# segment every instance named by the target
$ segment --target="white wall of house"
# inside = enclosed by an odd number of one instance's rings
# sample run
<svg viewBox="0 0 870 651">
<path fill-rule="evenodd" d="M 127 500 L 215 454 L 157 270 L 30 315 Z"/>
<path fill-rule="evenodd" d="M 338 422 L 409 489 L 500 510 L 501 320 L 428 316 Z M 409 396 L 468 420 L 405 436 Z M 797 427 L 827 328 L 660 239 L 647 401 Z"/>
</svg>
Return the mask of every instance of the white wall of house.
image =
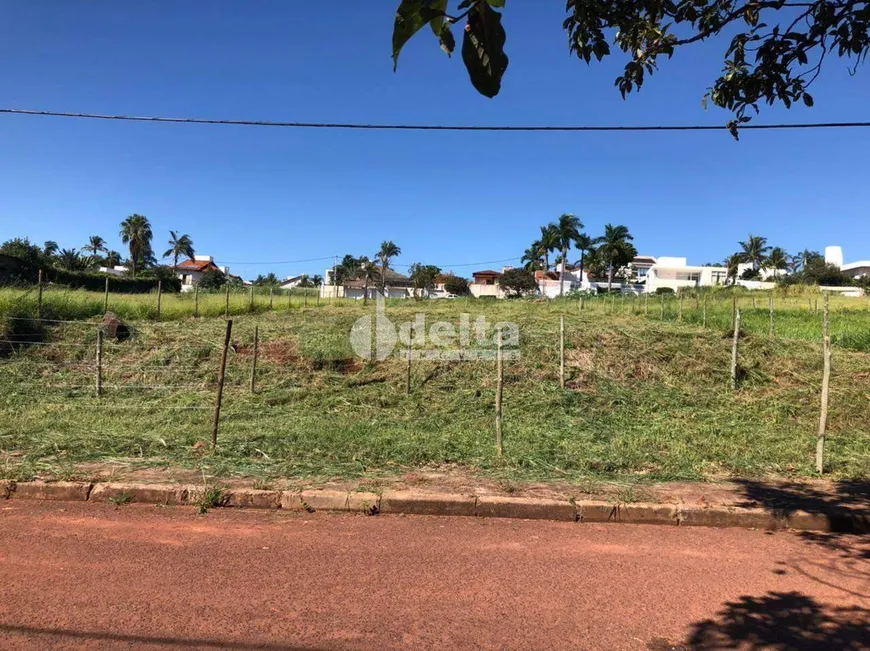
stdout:
<svg viewBox="0 0 870 651">
<path fill-rule="evenodd" d="M 109 275 L 116 276 L 121 276 L 127 273 L 128 268 L 124 266 L 119 265 L 114 267 L 99 267 L 98 271 Z"/>
<path fill-rule="evenodd" d="M 487 284 L 471 283 L 469 286 L 469 291 L 475 298 L 485 297 L 505 298 L 505 294 L 501 290 L 498 284 Z"/>
<path fill-rule="evenodd" d="M 660 288 L 668 288 L 674 291 L 685 288 L 693 288 L 707 286 L 725 285 L 727 281 L 727 267 L 704 267 L 687 265 L 687 258 L 667 257 L 659 257 L 656 264 L 649 269 L 646 280 L 646 293 L 653 293 Z"/>
</svg>

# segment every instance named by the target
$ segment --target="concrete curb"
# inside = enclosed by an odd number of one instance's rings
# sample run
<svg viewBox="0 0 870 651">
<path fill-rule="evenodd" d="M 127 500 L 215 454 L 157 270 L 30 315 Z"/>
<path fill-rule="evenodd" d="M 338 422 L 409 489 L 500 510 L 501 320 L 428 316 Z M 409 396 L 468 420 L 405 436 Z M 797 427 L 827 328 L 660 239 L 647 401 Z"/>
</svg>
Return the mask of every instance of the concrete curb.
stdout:
<svg viewBox="0 0 870 651">
<path fill-rule="evenodd" d="M 469 516 L 593 523 L 655 524 L 677 526 L 701 526 L 723 528 L 748 528 L 772 531 L 786 529 L 805 531 L 852 533 L 870 533 L 870 515 L 840 507 L 824 512 L 789 511 L 723 506 L 702 507 L 648 503 L 611 503 L 600 501 L 568 501 L 515 497 L 423 493 L 411 491 L 387 491 L 382 494 L 325 490 L 280 491 L 274 490 L 228 489 L 223 492 L 222 507 L 235 508 L 304 511 L 354 512 L 375 515 L 379 513 L 438 516 Z M 130 483 L 18 482 L 0 479 L 0 499 L 107 502 L 170 505 L 196 504 L 205 491 L 202 486 L 156 485 Z"/>
</svg>

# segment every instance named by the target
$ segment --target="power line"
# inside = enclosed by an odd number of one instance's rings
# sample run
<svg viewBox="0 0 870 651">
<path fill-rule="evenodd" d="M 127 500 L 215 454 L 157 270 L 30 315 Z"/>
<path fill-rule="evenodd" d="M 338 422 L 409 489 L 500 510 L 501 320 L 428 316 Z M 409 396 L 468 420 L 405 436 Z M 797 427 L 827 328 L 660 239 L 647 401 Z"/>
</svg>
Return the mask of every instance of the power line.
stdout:
<svg viewBox="0 0 870 651">
<path fill-rule="evenodd" d="M 293 122 L 232 119 L 216 119 L 181 117 L 116 115 L 59 111 L 47 111 L 27 109 L 0 108 L 0 114 L 4 114 L 145 122 L 238 126 L 273 127 L 315 129 L 430 131 L 532 132 L 630 132 L 653 131 L 727 131 L 726 125 L 628 125 L 624 126 L 596 125 L 571 125 L 555 126 L 533 125 L 440 125 Z M 746 124 L 739 126 L 740 130 L 775 130 L 870 127 L 870 122 L 824 122 L 813 123 Z"/>
<path fill-rule="evenodd" d="M 327 260 L 333 260 L 335 255 L 299 260 L 279 261 L 265 262 L 261 261 L 251 262 L 227 261 L 222 261 L 224 265 L 275 265 L 296 264 L 313 262 Z"/>
</svg>

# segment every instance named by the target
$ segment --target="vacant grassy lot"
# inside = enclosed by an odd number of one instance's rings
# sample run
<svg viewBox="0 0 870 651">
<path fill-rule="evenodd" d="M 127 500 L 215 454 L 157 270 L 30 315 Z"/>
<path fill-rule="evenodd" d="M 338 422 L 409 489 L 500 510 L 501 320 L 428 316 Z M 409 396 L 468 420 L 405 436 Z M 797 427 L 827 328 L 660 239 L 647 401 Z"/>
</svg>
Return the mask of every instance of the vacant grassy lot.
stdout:
<svg viewBox="0 0 870 651">
<path fill-rule="evenodd" d="M 521 358 L 505 364 L 505 461 L 497 461 L 494 445 L 495 362 L 413 362 L 411 395 L 405 394 L 405 360 L 399 357 L 368 363 L 353 356 L 348 335 L 357 318 L 374 312 L 374 305 L 312 306 L 235 318 L 218 448 L 214 455 L 201 443 L 210 439 L 213 404 L 225 324 L 222 318 L 178 319 L 161 323 L 134 321 L 131 340 L 106 344 L 103 398 L 94 396 L 96 320 L 47 326 L 41 343 L 0 358 L 0 475 L 74 474 L 76 464 L 93 460 L 209 468 L 209 472 L 226 476 L 281 477 L 345 477 L 398 472 L 419 466 L 452 464 L 493 475 L 521 479 L 718 479 L 734 476 L 812 476 L 821 379 L 820 314 L 794 306 L 777 326 L 777 340 L 768 340 L 766 297 L 753 316 L 750 301 L 740 359 L 742 382 L 736 394 L 729 389 L 730 299 L 708 309 L 708 328 L 699 327 L 694 302 L 685 301 L 683 323 L 676 322 L 678 304 L 667 302 L 664 322 L 651 304 L 645 316 L 643 300 L 594 301 L 581 312 L 577 301 L 539 302 L 438 301 L 390 303 L 386 315 L 398 324 L 424 312 L 428 326 L 440 319 L 459 325 L 459 312 L 519 324 Z M 866 300 L 848 304 L 838 300 L 831 316 L 833 334 L 842 328 L 835 354 L 826 469 L 835 477 L 866 478 L 870 463 L 870 355 L 843 346 L 868 340 Z M 566 314 L 567 387 L 559 388 L 559 314 Z M 260 339 L 256 394 L 250 391 L 253 326 L 259 325 Z M 493 348 L 493 343 L 472 341 L 472 347 Z"/>
</svg>

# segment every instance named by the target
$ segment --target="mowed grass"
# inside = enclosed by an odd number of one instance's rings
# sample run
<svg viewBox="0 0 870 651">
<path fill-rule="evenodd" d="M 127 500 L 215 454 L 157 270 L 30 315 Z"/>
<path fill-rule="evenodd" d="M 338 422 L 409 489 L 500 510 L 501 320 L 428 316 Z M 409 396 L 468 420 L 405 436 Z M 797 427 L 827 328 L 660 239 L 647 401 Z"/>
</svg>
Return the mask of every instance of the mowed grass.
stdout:
<svg viewBox="0 0 870 651">
<path fill-rule="evenodd" d="M 405 393 L 406 361 L 400 356 L 368 363 L 353 355 L 348 334 L 358 318 L 374 314 L 374 305 L 326 305 L 235 317 L 217 452 L 207 452 L 225 322 L 221 318 L 181 319 L 160 323 L 135 321 L 130 341 L 105 345 L 104 397 L 94 396 L 96 321 L 49 326 L 44 342 L 0 359 L 0 464 L 0 473 L 23 478 L 44 473 L 66 476 L 81 462 L 98 461 L 209 468 L 214 475 L 263 477 L 347 477 L 397 473 L 423 466 L 457 466 L 481 473 L 520 479 L 712 480 L 733 477 L 812 477 L 823 357 L 815 332 L 822 316 L 804 310 L 807 337 L 790 339 L 778 323 L 776 340 L 767 338 L 767 329 L 747 316 L 740 360 L 742 383 L 736 394 L 729 387 L 731 335 L 726 311 L 709 321 L 706 330 L 695 324 L 684 301 L 684 322 L 676 322 L 676 313 L 643 315 L 643 303 L 588 301 L 581 313 L 578 301 L 466 301 L 390 302 L 386 315 L 397 325 L 422 313 L 428 326 L 444 320 L 459 328 L 461 312 L 487 318 L 489 340 L 478 343 L 472 333 L 471 347 L 491 349 L 494 323 L 507 321 L 519 324 L 521 359 L 505 363 L 504 416 L 505 457 L 500 463 L 494 447 L 495 362 L 414 361 L 411 395 Z M 866 478 L 870 463 L 870 354 L 838 346 L 835 350 L 826 469 L 835 478 Z M 559 314 L 566 314 L 567 387 L 559 388 Z M 256 394 L 250 391 L 253 331 L 257 324 L 260 335 Z M 863 303 L 854 310 L 855 337 L 866 336 Z M 833 311 L 831 331 L 835 331 L 839 312 Z"/>
</svg>

